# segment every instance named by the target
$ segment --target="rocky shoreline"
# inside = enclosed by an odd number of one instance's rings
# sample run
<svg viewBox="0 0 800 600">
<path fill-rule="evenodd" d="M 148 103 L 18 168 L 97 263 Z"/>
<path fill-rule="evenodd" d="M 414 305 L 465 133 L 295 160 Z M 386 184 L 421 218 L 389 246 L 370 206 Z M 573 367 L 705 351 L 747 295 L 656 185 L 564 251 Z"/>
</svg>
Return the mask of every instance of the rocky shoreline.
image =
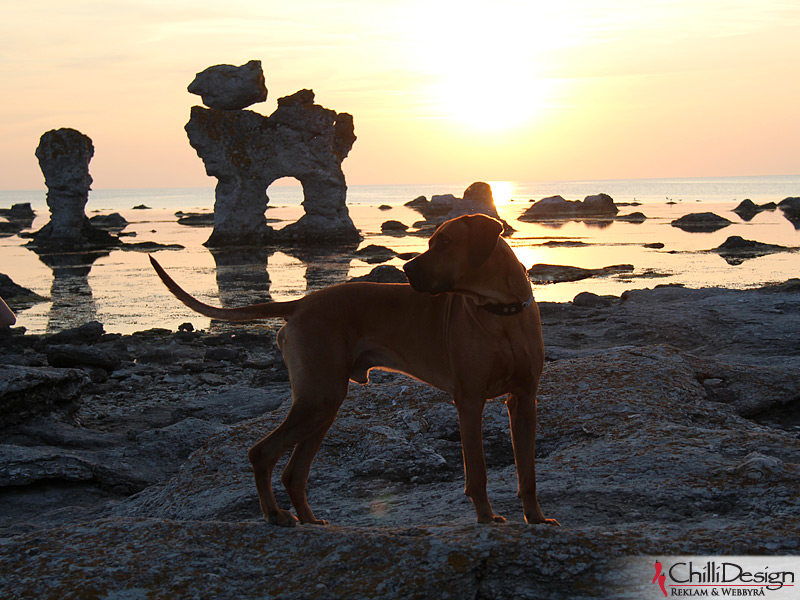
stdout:
<svg viewBox="0 0 800 600">
<path fill-rule="evenodd" d="M 543 511 L 562 522 L 563 528 L 529 527 L 522 523 L 505 407 L 499 400 L 487 405 L 485 432 L 490 492 L 496 510 L 510 519 L 505 526 L 477 526 L 463 488 L 456 413 L 444 394 L 399 375 L 376 373 L 370 386 L 351 385 L 350 396 L 323 446 L 309 481 L 310 502 L 332 526 L 276 529 L 261 521 L 245 450 L 278 423 L 289 406 L 288 377 L 273 340 L 278 323 L 234 327 L 214 323 L 208 332 L 152 330 L 125 336 L 104 333 L 99 323 L 49 336 L 25 335 L 19 329 L 1 333 L 0 526 L 0 593 L 3 597 L 226 598 L 406 598 L 410 597 L 573 598 L 618 597 L 649 585 L 615 566 L 627 556 L 662 554 L 798 554 L 800 518 L 800 279 L 747 291 L 661 286 L 616 297 L 581 294 L 571 303 L 541 303 L 548 360 L 539 398 L 538 481 Z"/>
</svg>

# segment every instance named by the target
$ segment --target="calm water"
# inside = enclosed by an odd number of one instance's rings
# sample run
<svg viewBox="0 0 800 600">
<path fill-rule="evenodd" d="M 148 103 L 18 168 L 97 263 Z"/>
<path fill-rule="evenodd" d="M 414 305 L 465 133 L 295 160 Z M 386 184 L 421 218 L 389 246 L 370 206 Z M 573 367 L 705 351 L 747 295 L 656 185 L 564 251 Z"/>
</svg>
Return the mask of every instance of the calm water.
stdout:
<svg viewBox="0 0 800 600">
<path fill-rule="evenodd" d="M 594 268 L 623 263 L 635 265 L 633 274 L 568 283 L 534 286 L 539 301 L 568 301 L 581 291 L 618 295 L 626 290 L 680 282 L 691 287 L 716 286 L 743 288 L 800 276 L 800 253 L 786 252 L 748 260 L 733 267 L 715 253 L 706 252 L 733 236 L 792 247 L 800 247 L 800 234 L 780 211 L 764 211 L 747 223 L 730 210 L 747 197 L 759 204 L 800 195 L 800 176 L 517 183 L 492 182 L 499 214 L 518 231 L 509 241 L 523 264 L 548 263 Z M 98 190 L 91 192 L 86 214 L 119 212 L 131 223 L 125 230 L 127 242 L 151 241 L 184 245 L 184 250 L 156 252 L 160 261 L 187 290 L 208 302 L 235 305 L 245 302 L 295 298 L 317 288 L 369 272 L 373 267 L 347 252 L 310 254 L 294 251 L 215 256 L 202 245 L 212 230 L 177 225 L 175 211 L 211 211 L 214 200 L 213 187 L 199 189 L 141 190 Z M 155 327 L 175 328 L 188 320 L 197 328 L 207 329 L 210 321 L 187 310 L 162 289 L 144 253 L 116 250 L 91 262 L 77 256 L 71 269 L 52 269 L 22 245 L 26 241 L 14 236 L 0 239 L 0 269 L 17 283 L 53 300 L 18 313 L 18 322 L 32 332 L 51 332 L 96 319 L 104 323 L 106 331 L 128 333 Z M 402 204 L 418 196 L 451 193 L 459 197 L 470 182 L 448 185 L 391 185 L 351 186 L 348 194 L 351 216 L 365 238 L 361 245 L 381 244 L 400 252 L 423 251 L 427 240 L 415 236 L 387 237 L 380 234 L 380 224 L 392 218 L 410 225 L 422 217 Z M 559 226 L 525 223 L 516 220 L 534 200 L 558 193 L 571 200 L 602 192 L 610 194 L 617 203 L 641 202 L 641 207 L 621 207 L 621 214 L 641 210 L 649 219 L 641 224 L 615 222 L 603 227 L 574 221 Z M 266 212 L 272 227 L 279 228 L 302 215 L 300 187 L 273 185 L 269 191 L 271 209 Z M 712 211 L 731 220 L 733 224 L 714 233 L 687 233 L 669 225 L 672 220 L 687 213 Z M 0 191 L 0 207 L 29 201 L 38 213 L 31 229 L 38 230 L 50 219 L 43 191 Z M 552 240 L 585 242 L 584 246 L 567 248 L 542 246 Z M 643 248 L 648 241 L 665 243 L 661 250 Z M 150 210 L 131 210 L 138 204 L 148 205 Z M 395 259 L 388 263 L 401 266 L 403 261 Z"/>
</svg>

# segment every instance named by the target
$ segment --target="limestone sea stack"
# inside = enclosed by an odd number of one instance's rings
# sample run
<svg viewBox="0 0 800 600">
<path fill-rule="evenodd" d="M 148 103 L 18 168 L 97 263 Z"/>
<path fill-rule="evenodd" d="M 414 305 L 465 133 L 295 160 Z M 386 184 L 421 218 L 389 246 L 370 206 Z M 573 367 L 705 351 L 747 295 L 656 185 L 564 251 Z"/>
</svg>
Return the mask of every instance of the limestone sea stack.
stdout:
<svg viewBox="0 0 800 600">
<path fill-rule="evenodd" d="M 94 145 L 89 137 L 74 129 L 64 128 L 56 130 L 51 130 L 42 135 L 35 153 L 47 185 L 47 202 L 51 215 L 50 222 L 33 235 L 35 247 L 45 246 L 66 251 L 90 247 L 116 245 L 120 241 L 106 232 L 92 226 L 84 211 L 92 181 L 88 166 L 94 153 Z"/>
<path fill-rule="evenodd" d="M 268 117 L 249 110 L 241 110 L 249 98 L 266 97 L 260 61 L 252 61 L 241 67 L 219 65 L 199 74 L 189 89 L 201 94 L 208 108 L 196 106 L 191 109 L 191 118 L 185 127 L 190 143 L 204 163 L 207 174 L 217 178 L 214 213 L 214 230 L 205 244 L 210 247 L 262 245 L 275 242 L 296 245 L 355 243 L 361 240 L 346 207 L 346 181 L 341 166 L 356 139 L 352 116 L 325 108 L 315 103 L 313 90 L 305 89 L 278 100 L 278 108 Z M 267 190 L 274 181 L 285 177 L 296 178 L 302 184 L 304 217 L 276 232 L 268 226 L 264 214 L 269 201 Z"/>
</svg>

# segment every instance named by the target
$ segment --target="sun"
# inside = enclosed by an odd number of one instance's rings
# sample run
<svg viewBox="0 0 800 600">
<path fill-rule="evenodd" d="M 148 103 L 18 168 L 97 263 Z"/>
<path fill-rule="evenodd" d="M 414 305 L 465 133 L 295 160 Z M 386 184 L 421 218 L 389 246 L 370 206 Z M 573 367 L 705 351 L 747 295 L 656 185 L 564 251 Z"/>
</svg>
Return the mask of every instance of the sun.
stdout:
<svg viewBox="0 0 800 600">
<path fill-rule="evenodd" d="M 433 115 L 479 132 L 499 132 L 524 126 L 538 119 L 551 101 L 556 84 L 554 80 L 543 75 L 543 57 L 548 47 L 559 43 L 557 31 L 548 31 L 541 26 L 542 4 L 538 2 L 516 2 L 508 0 L 489 3 L 466 0 L 457 3 L 440 0 L 435 0 L 422 4 L 418 21 L 415 25 L 418 67 L 430 83 L 427 87 L 427 94 Z M 540 24 L 533 32 L 532 23 Z"/>
</svg>

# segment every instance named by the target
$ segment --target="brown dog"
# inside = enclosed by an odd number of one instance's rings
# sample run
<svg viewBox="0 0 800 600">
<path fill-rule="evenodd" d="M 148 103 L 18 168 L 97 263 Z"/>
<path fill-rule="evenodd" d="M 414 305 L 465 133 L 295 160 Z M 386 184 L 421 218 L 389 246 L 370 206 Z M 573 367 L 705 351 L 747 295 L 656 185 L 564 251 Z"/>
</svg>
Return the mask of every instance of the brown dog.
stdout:
<svg viewBox="0 0 800 600">
<path fill-rule="evenodd" d="M 500 235 L 503 227 L 497 220 L 481 215 L 459 217 L 443 224 L 429 240 L 429 249 L 403 267 L 411 284 L 344 283 L 320 290 L 297 300 L 226 309 L 205 305 L 181 289 L 151 256 L 151 262 L 168 289 L 188 307 L 211 318 L 240 321 L 282 316 L 287 322 L 278 335 L 278 343 L 289 372 L 294 403 L 282 424 L 249 451 L 262 512 L 270 523 L 293 526 L 298 518 L 301 523 L 325 524 L 314 516 L 306 498 L 306 483 L 313 460 L 346 395 L 349 379 L 366 384 L 371 367 L 403 372 L 453 395 L 460 425 L 466 483 L 465 492 L 473 502 L 479 523 L 504 522 L 505 518 L 495 515 L 489 502 L 482 436 L 482 416 L 486 400 L 506 393 L 519 489 L 527 523 L 558 523 L 543 516 L 536 494 L 535 469 L 536 392 L 545 359 L 539 313 L 525 269 Z M 278 507 L 272 488 L 272 472 L 279 458 L 291 447 L 295 448 L 281 477 L 298 517 Z"/>
</svg>

